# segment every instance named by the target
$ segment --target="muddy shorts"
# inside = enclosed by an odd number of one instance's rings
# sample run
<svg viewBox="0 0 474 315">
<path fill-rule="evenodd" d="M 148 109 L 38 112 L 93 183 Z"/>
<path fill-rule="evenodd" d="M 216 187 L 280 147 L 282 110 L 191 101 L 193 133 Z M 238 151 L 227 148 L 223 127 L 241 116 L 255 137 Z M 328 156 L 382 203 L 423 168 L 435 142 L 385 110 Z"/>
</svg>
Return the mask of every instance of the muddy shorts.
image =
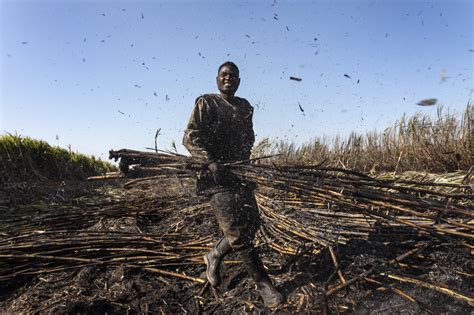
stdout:
<svg viewBox="0 0 474 315">
<path fill-rule="evenodd" d="M 253 247 L 252 243 L 256 233 L 260 225 L 260 220 L 256 201 L 253 190 L 245 187 L 221 192 L 212 195 L 210 203 L 219 225 L 224 235 L 228 240 L 232 248 L 237 251 L 248 250 Z"/>
</svg>

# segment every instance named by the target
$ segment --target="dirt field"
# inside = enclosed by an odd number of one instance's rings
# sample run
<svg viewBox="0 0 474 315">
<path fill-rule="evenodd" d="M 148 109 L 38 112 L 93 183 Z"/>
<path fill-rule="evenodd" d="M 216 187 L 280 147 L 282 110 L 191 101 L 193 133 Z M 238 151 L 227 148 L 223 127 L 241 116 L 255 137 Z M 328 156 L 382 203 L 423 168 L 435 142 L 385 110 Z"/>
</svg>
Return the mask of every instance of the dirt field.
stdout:
<svg viewBox="0 0 474 315">
<path fill-rule="evenodd" d="M 467 302 L 446 292 L 461 292 L 469 298 L 473 296 L 473 266 L 470 252 L 441 241 L 426 240 L 429 248 L 397 264 L 384 266 L 383 262 L 396 257 L 411 249 L 411 240 L 395 229 L 390 233 L 374 234 L 367 240 L 354 239 L 334 247 L 334 253 L 340 266 L 341 275 L 335 274 L 335 266 L 328 249 L 322 249 L 316 252 L 301 251 L 299 255 L 285 255 L 271 249 L 259 235 L 256 241 L 266 266 L 280 291 L 285 294 L 285 304 L 279 310 L 269 310 L 265 308 L 252 282 L 234 254 L 227 257 L 222 269 L 224 281 L 216 291 L 210 288 L 203 282 L 205 268 L 201 256 L 221 235 L 206 200 L 194 196 L 194 181 L 176 178 L 145 181 L 123 186 L 129 179 L 96 182 L 63 182 L 7 185 L 0 192 L 0 256 L 0 309 L 0 313 L 107 314 L 177 314 L 306 313 L 341 313 L 408 314 L 433 313 L 468 314 L 474 310 Z M 78 242 L 67 252 L 60 246 L 82 233 L 90 238 Z M 341 284 L 341 276 L 351 284 L 325 297 L 325 293 Z M 407 278 L 437 285 L 435 289 L 408 282 Z M 106 245 L 96 248 L 98 234 L 102 243 L 109 236 Z M 81 261 L 60 260 L 64 257 L 83 257 Z M 168 260 L 155 260 L 165 254 Z M 403 280 L 393 279 L 396 274 Z M 107 260 L 99 260 L 106 255 Z"/>
</svg>

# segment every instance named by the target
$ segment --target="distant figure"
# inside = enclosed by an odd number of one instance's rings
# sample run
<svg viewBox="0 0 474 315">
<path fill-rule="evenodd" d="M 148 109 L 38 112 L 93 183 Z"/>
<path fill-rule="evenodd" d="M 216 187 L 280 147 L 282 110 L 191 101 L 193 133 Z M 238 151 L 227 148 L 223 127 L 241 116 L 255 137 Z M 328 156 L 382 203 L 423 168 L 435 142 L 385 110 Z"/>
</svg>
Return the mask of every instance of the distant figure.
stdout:
<svg viewBox="0 0 474 315">
<path fill-rule="evenodd" d="M 253 240 L 260 224 L 259 214 L 254 194 L 255 184 L 240 179 L 222 164 L 229 162 L 248 160 L 255 140 L 252 121 L 253 113 L 253 108 L 247 100 L 234 96 L 240 84 L 239 69 L 233 62 L 226 62 L 219 67 L 216 81 L 220 94 L 205 94 L 197 98 L 184 136 L 183 143 L 193 157 L 200 159 L 207 167 L 198 174 L 197 185 L 197 194 L 209 196 L 212 208 L 224 236 L 217 242 L 212 250 L 203 257 L 207 266 L 206 275 L 210 283 L 214 287 L 220 286 L 221 280 L 219 270 L 220 264 L 225 255 L 233 249 L 239 256 L 249 274 L 255 282 L 266 306 L 272 308 L 282 304 L 283 296 L 277 291 L 267 273 L 253 245 Z"/>
</svg>

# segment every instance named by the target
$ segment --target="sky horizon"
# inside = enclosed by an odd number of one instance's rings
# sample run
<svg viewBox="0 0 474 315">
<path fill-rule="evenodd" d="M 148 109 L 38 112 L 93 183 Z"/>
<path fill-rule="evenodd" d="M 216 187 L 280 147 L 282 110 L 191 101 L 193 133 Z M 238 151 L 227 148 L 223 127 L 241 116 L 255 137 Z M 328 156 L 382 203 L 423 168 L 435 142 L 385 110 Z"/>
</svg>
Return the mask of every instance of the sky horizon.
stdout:
<svg viewBox="0 0 474 315">
<path fill-rule="evenodd" d="M 254 126 L 258 141 L 267 138 L 304 143 L 316 137 L 346 136 L 353 131 L 363 133 L 374 130 L 382 131 L 406 114 L 410 116 L 418 112 L 432 116 L 436 115 L 437 106 L 418 106 L 418 101 L 435 97 L 449 111 L 462 114 L 473 94 L 473 5 L 471 1 L 303 1 L 295 3 L 288 1 L 138 1 L 19 1 L 1 0 L 1 79 L 0 134 L 14 133 L 47 141 L 52 145 L 71 146 L 73 150 L 108 160 L 108 150 L 125 148 L 139 150 L 154 146 L 154 135 L 159 128 L 158 147 L 167 151 L 175 141 L 179 153 L 188 153 L 181 145 L 182 136 L 196 98 L 203 93 L 216 93 L 215 78 L 218 66 L 229 59 L 240 67 L 241 85 L 236 95 L 248 99 L 255 109 Z M 291 76 L 301 78 L 301 81 L 291 80 Z"/>
</svg>

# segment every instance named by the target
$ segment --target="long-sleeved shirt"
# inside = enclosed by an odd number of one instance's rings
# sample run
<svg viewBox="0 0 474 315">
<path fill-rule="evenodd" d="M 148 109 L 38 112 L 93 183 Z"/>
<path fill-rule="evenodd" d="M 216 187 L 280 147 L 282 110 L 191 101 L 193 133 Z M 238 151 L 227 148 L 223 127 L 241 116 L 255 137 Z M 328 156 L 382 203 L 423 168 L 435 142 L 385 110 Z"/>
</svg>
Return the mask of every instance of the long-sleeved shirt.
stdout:
<svg viewBox="0 0 474 315">
<path fill-rule="evenodd" d="M 206 94 L 197 98 L 195 105 L 184 134 L 183 143 L 193 157 L 197 158 L 203 162 L 210 161 L 227 162 L 245 160 L 250 158 L 251 149 L 254 143 L 255 139 L 252 120 L 253 116 L 253 108 L 246 99 L 235 97 L 232 104 L 219 95 L 215 94 Z M 198 188 L 199 184 L 200 179 L 198 176 Z"/>
</svg>

